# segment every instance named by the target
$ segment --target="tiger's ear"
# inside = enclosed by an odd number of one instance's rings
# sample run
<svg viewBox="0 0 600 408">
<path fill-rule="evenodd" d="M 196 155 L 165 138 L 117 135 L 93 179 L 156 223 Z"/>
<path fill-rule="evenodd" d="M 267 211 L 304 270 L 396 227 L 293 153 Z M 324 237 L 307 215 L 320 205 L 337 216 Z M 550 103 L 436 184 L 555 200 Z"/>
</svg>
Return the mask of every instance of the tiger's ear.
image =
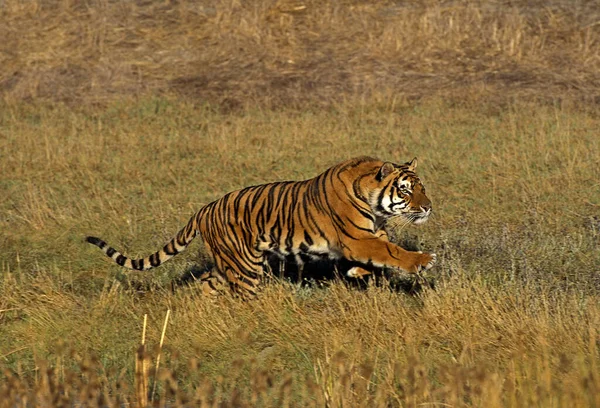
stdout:
<svg viewBox="0 0 600 408">
<path fill-rule="evenodd" d="M 418 161 L 416 157 L 414 157 L 411 161 L 406 163 L 407 166 L 409 171 L 414 171 L 417 167 Z"/>
<path fill-rule="evenodd" d="M 390 162 L 385 162 L 381 167 L 378 172 L 376 177 L 378 181 L 385 179 L 385 178 L 396 170 L 395 166 Z"/>
</svg>

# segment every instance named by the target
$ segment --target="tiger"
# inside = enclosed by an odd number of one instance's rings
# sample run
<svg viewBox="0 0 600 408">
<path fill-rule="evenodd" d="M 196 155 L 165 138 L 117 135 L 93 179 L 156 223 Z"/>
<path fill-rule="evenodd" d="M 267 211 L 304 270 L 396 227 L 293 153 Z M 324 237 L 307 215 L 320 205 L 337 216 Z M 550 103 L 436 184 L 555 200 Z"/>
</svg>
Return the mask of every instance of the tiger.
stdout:
<svg viewBox="0 0 600 408">
<path fill-rule="evenodd" d="M 436 254 L 417 251 L 408 251 L 390 241 L 384 227 L 387 220 L 401 218 L 405 223 L 422 224 L 432 215 L 432 204 L 425 191 L 425 187 L 416 173 L 417 158 L 403 164 L 397 164 L 370 157 L 358 157 L 341 162 L 313 178 L 301 181 L 284 181 L 252 186 L 231 192 L 199 209 L 182 229 L 161 249 L 146 258 L 130 259 L 98 237 L 86 236 L 87 242 L 98 247 L 118 265 L 133 270 L 145 271 L 157 267 L 183 251 L 198 234 L 202 237 L 207 252 L 215 265 L 213 277 L 226 285 L 233 294 L 249 297 L 256 296 L 260 283 L 267 273 L 264 264 L 268 256 L 339 260 L 347 260 L 356 266 L 347 271 L 347 276 L 357 278 L 369 274 L 369 268 L 387 268 L 415 274 L 431 268 L 436 263 Z"/>
</svg>

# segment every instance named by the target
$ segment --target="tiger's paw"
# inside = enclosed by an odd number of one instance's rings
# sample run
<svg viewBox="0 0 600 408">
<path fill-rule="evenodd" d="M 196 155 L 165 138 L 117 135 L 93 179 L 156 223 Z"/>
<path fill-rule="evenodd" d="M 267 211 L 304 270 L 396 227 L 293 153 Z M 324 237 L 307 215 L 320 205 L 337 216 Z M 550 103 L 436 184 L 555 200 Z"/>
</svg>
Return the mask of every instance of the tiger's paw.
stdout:
<svg viewBox="0 0 600 408">
<path fill-rule="evenodd" d="M 431 254 L 427 253 L 423 253 L 419 251 L 420 256 L 419 257 L 418 263 L 416 264 L 416 268 L 417 272 L 425 271 L 431 269 L 435 264 L 437 260 L 437 255 L 432 253 Z"/>
<path fill-rule="evenodd" d="M 352 267 L 346 272 L 346 276 L 352 278 L 358 278 L 358 279 L 362 278 L 371 274 L 371 272 L 361 267 Z"/>
</svg>

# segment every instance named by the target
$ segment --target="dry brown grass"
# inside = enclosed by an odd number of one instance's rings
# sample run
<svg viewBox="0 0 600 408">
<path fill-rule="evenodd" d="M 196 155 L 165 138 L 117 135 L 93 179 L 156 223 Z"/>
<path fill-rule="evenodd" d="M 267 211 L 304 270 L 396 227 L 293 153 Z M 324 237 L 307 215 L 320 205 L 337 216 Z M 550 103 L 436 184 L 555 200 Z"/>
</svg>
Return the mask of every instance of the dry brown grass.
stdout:
<svg viewBox="0 0 600 408">
<path fill-rule="evenodd" d="M 583 305 L 577 296 L 541 297 L 535 288 L 510 285 L 500 288 L 466 280 L 462 274 L 444 284 L 438 293 L 427 293 L 420 305 L 376 287 L 360 293 L 335 284 L 325 292 L 304 296 L 286 287 L 269 287 L 260 299 L 250 305 L 224 297 L 216 303 L 192 291 L 172 296 L 165 293 L 133 306 L 133 313 L 138 314 L 153 302 L 157 304 L 151 317 L 149 343 L 155 345 L 159 342 L 162 315 L 159 309 L 174 307 L 173 321 L 166 338 L 166 368 L 157 376 L 160 386 L 154 400 L 162 406 L 282 407 L 287 406 L 324 407 L 412 407 L 446 405 L 453 407 L 591 407 L 599 404 L 598 345 L 600 314 L 597 298 L 590 298 Z M 85 402 L 89 406 L 143 406 L 144 397 L 133 393 L 126 373 L 134 364 L 135 346 L 141 323 L 121 321 L 111 334 L 129 333 L 120 337 L 131 349 L 120 364 L 114 365 L 103 355 L 91 350 L 75 352 L 52 350 L 53 362 L 37 359 L 34 374 L 6 372 L 0 391 L 2 407 L 26 406 L 26 402 L 39 406 L 69 406 L 74 402 Z M 156 352 L 139 349 L 138 360 L 149 362 Z M 97 300 L 89 303 L 89 311 L 99 311 L 103 306 Z M 118 304 L 123 294 L 114 293 L 111 300 Z M 152 382 L 140 372 L 136 381 Z"/>
<path fill-rule="evenodd" d="M 337 110 L 277 111 L 250 110 L 227 114 L 177 100 L 151 99 L 99 109 L 5 103 L 0 111 L 1 265 L 0 296 L 0 363 L 3 367 L 3 401 L 22 403 L 23 398 L 62 399 L 117 406 L 117 399 L 136 404 L 134 362 L 144 315 L 148 313 L 147 354 L 140 358 L 155 358 L 166 309 L 172 310 L 156 398 L 176 403 L 177 398 L 229 406 L 324 406 L 462 406 L 466 407 L 593 406 L 598 404 L 600 249 L 599 206 L 600 120 L 596 114 L 569 107 L 515 104 L 503 109 L 492 105 L 475 108 L 450 106 L 443 103 L 338 105 Z M 204 299 L 196 286 L 171 289 L 170 283 L 198 264 L 193 248 L 150 274 L 126 274 L 83 242 L 83 236 L 95 232 L 130 255 L 146 254 L 161 246 L 196 209 L 232 189 L 266 181 L 309 177 L 341 159 L 360 154 L 402 158 L 420 157 L 419 171 L 435 204 L 435 217 L 425 226 L 400 232 L 399 238 L 423 249 L 438 252 L 439 262 L 432 275 L 437 288 L 416 298 L 382 288 L 361 291 L 336 284 L 328 288 L 301 288 L 272 283 L 257 301 L 246 303 L 224 296 L 215 301 Z"/>
<path fill-rule="evenodd" d="M 102 103 L 125 96 L 145 94 L 175 94 L 232 107 L 259 102 L 268 106 L 326 104 L 350 98 L 382 94 L 402 100 L 439 95 L 459 101 L 468 96 L 507 102 L 516 97 L 549 100 L 560 98 L 596 103 L 600 93 L 600 8 L 596 2 L 554 0 L 541 2 L 519 1 L 429 1 L 425 2 L 311 1 L 133 1 L 5 0 L 0 6 L 0 66 L 0 95 L 11 100 L 35 100 L 66 101 L 72 104 Z"/>
</svg>

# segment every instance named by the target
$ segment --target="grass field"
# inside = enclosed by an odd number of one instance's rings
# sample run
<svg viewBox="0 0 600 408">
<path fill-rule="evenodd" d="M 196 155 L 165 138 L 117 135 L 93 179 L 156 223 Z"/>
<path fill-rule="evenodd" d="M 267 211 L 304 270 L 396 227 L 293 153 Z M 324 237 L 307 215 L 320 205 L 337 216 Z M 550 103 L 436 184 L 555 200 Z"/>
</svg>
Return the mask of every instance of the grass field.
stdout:
<svg viewBox="0 0 600 408">
<path fill-rule="evenodd" d="M 570 6 L 556 0 L 537 7 L 514 1 L 508 10 L 493 2 L 428 4 L 345 2 L 257 2 L 254 8 L 234 2 L 20 2 L 0 1 L 1 65 L 0 90 L 0 406 L 63 406 L 86 402 L 90 406 L 143 406 L 135 364 L 145 314 L 148 318 L 146 341 L 152 375 L 166 312 L 170 310 L 154 400 L 170 406 L 493 407 L 600 407 L 600 117 L 597 104 L 600 66 L 598 12 L 589 1 Z M 257 301 L 245 302 L 226 296 L 205 298 L 197 284 L 177 285 L 178 278 L 204 263 L 199 243 L 152 273 L 126 273 L 82 240 L 87 234 L 98 235 L 130 256 L 150 254 L 169 240 L 197 209 L 229 191 L 252 184 L 312 177 L 339 161 L 362 154 L 400 162 L 419 157 L 419 171 L 435 209 L 430 222 L 396 232 L 402 243 L 438 254 L 438 264 L 425 277 L 436 286 L 412 296 L 380 285 L 361 290 L 336 282 L 304 288 L 280 281 L 268 284 Z"/>
</svg>

